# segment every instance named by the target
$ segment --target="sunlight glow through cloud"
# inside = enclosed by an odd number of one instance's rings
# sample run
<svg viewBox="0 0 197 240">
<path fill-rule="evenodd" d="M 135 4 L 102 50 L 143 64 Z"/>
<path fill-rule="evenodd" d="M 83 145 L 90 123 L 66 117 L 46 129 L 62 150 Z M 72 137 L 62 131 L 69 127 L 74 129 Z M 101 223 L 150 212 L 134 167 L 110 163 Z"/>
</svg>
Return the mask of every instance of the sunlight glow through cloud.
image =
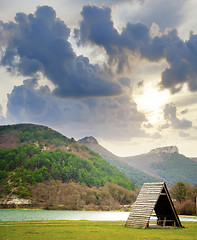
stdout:
<svg viewBox="0 0 197 240">
<path fill-rule="evenodd" d="M 154 124 L 155 123 L 156 123 L 163 118 L 163 111 L 162 111 L 164 104 L 168 101 L 169 97 L 169 93 L 166 91 L 159 91 L 156 89 L 148 87 L 145 86 L 145 89 L 143 95 L 139 95 L 134 97 L 135 100 L 138 106 L 139 111 L 143 111 L 145 114 L 150 123 Z"/>
</svg>

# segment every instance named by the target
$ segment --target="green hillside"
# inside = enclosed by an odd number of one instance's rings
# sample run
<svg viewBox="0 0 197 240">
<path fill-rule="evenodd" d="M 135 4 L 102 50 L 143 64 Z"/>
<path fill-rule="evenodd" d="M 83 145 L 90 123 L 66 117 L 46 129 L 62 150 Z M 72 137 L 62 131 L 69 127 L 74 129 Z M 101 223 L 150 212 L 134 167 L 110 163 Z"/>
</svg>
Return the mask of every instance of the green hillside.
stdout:
<svg viewBox="0 0 197 240">
<path fill-rule="evenodd" d="M 45 184 L 52 181 L 58 181 L 65 183 L 83 184 L 90 188 L 94 187 L 98 188 L 102 187 L 108 183 L 114 183 L 117 187 L 120 186 L 130 190 L 134 190 L 135 186 L 132 181 L 116 168 L 112 166 L 96 153 L 84 146 L 79 144 L 72 138 L 70 139 L 53 130 L 43 126 L 24 124 L 19 125 L 5 126 L 0 127 L 0 176 L 1 188 L 0 186 L 1 198 L 11 194 L 17 195 L 22 198 L 35 198 L 32 194 L 32 186 L 34 186 L 34 192 L 36 192 L 35 187 L 42 183 Z"/>
<path fill-rule="evenodd" d="M 197 182 L 197 163 L 189 158 L 185 157 L 185 156 L 178 153 L 175 153 L 171 154 L 166 154 L 164 159 L 166 159 L 164 161 L 156 163 L 152 163 L 152 167 L 157 171 L 158 175 L 165 179 L 166 182 L 170 185 L 179 181 L 183 181 L 192 184 L 190 185 L 195 185 Z"/>
</svg>

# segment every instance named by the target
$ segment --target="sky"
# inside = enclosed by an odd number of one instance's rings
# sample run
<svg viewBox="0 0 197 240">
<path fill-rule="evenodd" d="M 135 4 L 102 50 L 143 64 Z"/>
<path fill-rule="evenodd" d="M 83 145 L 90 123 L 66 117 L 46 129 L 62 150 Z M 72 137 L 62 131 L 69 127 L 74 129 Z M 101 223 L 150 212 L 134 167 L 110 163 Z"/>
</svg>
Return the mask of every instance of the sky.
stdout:
<svg viewBox="0 0 197 240">
<path fill-rule="evenodd" d="M 54 129 L 69 137 L 73 137 L 77 140 L 86 136 L 94 136 L 100 144 L 118 156 L 132 156 L 148 152 L 155 148 L 174 145 L 178 147 L 180 153 L 190 157 L 197 157 L 197 19 L 197 2 L 193 0 L 181 0 L 177 1 L 165 0 L 96 0 L 92 1 L 80 0 L 36 0 L 32 1 L 20 0 L 0 0 L 0 125 L 23 123 L 32 123 L 45 125 Z"/>
</svg>

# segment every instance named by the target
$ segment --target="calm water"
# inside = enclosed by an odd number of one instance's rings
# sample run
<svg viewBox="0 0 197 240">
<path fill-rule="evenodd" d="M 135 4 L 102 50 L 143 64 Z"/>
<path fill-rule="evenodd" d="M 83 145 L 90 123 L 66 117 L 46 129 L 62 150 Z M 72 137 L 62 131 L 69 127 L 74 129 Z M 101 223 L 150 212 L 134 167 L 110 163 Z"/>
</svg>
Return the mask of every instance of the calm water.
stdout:
<svg viewBox="0 0 197 240">
<path fill-rule="evenodd" d="M 112 212 L 98 211 L 100 212 L 92 211 L 65 211 L 45 210 L 0 210 L 0 221 L 19 221 L 40 220 L 103 220 L 110 221 L 125 220 L 128 218 L 129 214 L 128 212 Z"/>
<path fill-rule="evenodd" d="M 0 221 L 20 221 L 41 220 L 77 220 L 108 221 L 126 221 L 129 215 L 129 212 L 122 212 L 106 211 L 108 212 L 102 211 L 97 212 L 95 211 L 63 211 L 43 210 L 0 210 Z M 196 221 L 197 223 L 197 218 L 182 218 L 181 216 L 180 220 L 183 221 Z M 151 220 L 156 220 L 153 218 L 151 218 Z"/>
</svg>

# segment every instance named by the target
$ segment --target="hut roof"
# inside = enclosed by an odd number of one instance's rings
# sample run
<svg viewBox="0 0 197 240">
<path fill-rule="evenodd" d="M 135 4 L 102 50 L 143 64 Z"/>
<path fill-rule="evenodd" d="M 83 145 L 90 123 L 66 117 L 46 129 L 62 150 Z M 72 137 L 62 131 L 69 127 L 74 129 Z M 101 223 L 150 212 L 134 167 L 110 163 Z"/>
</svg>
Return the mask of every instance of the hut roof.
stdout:
<svg viewBox="0 0 197 240">
<path fill-rule="evenodd" d="M 133 206 L 132 211 L 129 216 L 126 225 L 130 227 L 145 228 L 149 227 L 149 221 L 151 216 L 154 210 L 157 217 L 157 225 L 164 226 L 173 226 L 182 227 L 181 223 L 175 209 L 167 188 L 166 184 L 164 182 L 160 182 L 158 183 L 144 183 L 138 196 L 136 201 Z"/>
</svg>

